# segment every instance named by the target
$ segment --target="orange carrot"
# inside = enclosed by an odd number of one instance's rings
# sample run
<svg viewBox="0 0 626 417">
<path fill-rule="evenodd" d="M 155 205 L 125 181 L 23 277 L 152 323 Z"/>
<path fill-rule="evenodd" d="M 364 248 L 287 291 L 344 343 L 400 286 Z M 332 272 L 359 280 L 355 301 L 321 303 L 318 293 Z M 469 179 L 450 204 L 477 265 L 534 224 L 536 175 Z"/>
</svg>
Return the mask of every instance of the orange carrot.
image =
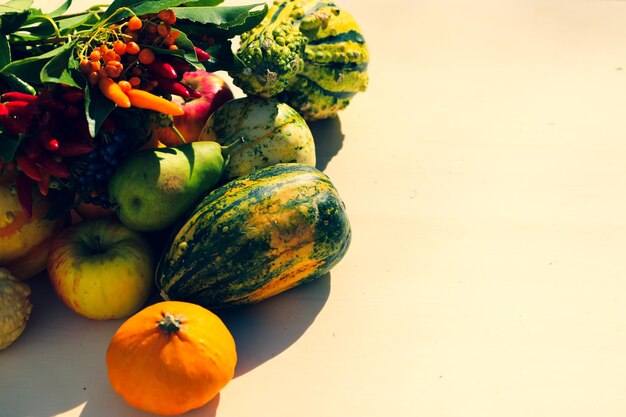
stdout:
<svg viewBox="0 0 626 417">
<path fill-rule="evenodd" d="M 175 116 L 179 116 L 184 114 L 183 108 L 177 104 L 170 101 L 164 98 L 143 90 L 133 88 L 126 92 L 132 106 L 156 111 L 165 114 Z"/>
</svg>

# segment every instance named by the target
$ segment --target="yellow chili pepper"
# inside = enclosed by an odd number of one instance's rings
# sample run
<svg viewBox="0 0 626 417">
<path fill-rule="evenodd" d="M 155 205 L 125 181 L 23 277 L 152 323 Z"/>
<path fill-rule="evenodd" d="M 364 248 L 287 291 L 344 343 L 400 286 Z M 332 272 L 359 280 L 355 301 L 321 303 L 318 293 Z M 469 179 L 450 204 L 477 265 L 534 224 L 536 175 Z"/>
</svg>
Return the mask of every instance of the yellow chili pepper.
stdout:
<svg viewBox="0 0 626 417">
<path fill-rule="evenodd" d="M 132 106 L 156 111 L 166 115 L 179 116 L 184 114 L 183 108 L 177 104 L 164 98 L 143 90 L 131 88 L 130 90 L 126 92 Z"/>
<path fill-rule="evenodd" d="M 123 108 L 127 108 L 131 107 L 131 102 L 128 96 L 124 92 L 120 86 L 113 80 L 109 77 L 105 76 L 100 76 L 98 83 L 99 88 L 103 95 L 113 102 L 118 106 Z"/>
</svg>

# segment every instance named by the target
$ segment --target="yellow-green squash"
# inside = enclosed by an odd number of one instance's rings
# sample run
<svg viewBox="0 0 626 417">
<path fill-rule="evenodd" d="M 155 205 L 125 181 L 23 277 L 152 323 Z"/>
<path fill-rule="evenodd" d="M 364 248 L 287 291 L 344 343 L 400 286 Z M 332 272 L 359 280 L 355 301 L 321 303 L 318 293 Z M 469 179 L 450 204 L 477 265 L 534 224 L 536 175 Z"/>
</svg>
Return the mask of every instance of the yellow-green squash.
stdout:
<svg viewBox="0 0 626 417">
<path fill-rule="evenodd" d="M 351 230 L 345 207 L 336 189 L 326 175 L 313 167 L 301 164 L 277 164 L 232 181 L 214 190 L 203 199 L 173 237 L 171 244 L 162 257 L 156 272 L 156 283 L 164 299 L 193 302 L 210 309 L 259 302 L 295 286 L 322 276 L 341 260 L 349 247 Z"/>
<path fill-rule="evenodd" d="M 209 117 L 200 135 L 200 141 L 214 141 L 228 147 L 229 160 L 222 175 L 225 180 L 230 180 L 250 173 L 258 169 L 281 163 L 299 163 L 315 166 L 316 160 L 314 139 L 311 130 L 300 114 L 290 106 L 274 98 L 244 97 L 227 102 Z"/>
</svg>

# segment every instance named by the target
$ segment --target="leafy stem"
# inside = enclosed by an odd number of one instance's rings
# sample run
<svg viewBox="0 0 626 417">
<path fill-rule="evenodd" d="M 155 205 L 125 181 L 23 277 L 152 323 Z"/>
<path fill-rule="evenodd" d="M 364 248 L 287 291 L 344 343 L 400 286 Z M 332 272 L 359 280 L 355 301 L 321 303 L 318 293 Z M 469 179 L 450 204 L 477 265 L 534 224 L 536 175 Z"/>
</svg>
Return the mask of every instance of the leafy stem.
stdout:
<svg viewBox="0 0 626 417">
<path fill-rule="evenodd" d="M 113 18 L 117 15 L 122 12 L 127 12 L 131 14 L 131 16 L 135 16 L 136 15 L 133 10 L 128 7 L 120 7 L 111 14 L 104 19 L 99 22 L 96 26 L 101 26 L 107 23 Z"/>
<path fill-rule="evenodd" d="M 91 15 L 99 19 L 99 13 L 103 12 L 108 6 L 108 4 L 98 4 L 92 6 L 85 10 L 80 12 L 70 13 L 66 13 L 59 16 L 55 17 L 56 20 L 60 20 L 73 18 L 82 16 Z"/>
<path fill-rule="evenodd" d="M 69 36 L 64 36 L 59 33 L 59 34 L 53 37 L 29 40 L 18 40 L 13 42 L 22 46 L 35 46 L 45 44 L 57 44 L 71 41 L 73 37 Z M 82 37 L 74 37 L 74 39 L 88 38 L 84 36 Z"/>
</svg>

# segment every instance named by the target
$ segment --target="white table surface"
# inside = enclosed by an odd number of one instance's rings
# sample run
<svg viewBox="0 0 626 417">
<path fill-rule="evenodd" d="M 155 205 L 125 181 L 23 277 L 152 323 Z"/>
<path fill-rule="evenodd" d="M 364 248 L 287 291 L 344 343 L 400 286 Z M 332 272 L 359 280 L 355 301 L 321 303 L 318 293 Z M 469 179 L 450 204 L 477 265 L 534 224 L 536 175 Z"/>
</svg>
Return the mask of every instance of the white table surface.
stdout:
<svg viewBox="0 0 626 417">
<path fill-rule="evenodd" d="M 187 414 L 191 417 L 435 417 L 606 417 L 626 415 L 626 105 L 626 1 L 579 0 L 389 0 L 381 2 L 338 0 L 359 22 L 371 48 L 370 85 L 337 119 L 314 124 L 321 166 L 336 184 L 347 206 L 355 235 L 348 254 L 328 277 L 224 317 L 237 342 L 240 358 L 235 379 L 209 405 Z M 120 321 L 97 322 L 81 318 L 67 310 L 53 295 L 45 277 L 32 280 L 34 310 L 27 330 L 16 343 L 0 354 L 0 417 L 139 417 L 148 415 L 129 408 L 111 389 L 105 373 L 104 352 Z M 247 4 L 252 2 L 227 0 L 225 4 Z M 77 1 L 77 9 L 91 2 Z"/>
</svg>

